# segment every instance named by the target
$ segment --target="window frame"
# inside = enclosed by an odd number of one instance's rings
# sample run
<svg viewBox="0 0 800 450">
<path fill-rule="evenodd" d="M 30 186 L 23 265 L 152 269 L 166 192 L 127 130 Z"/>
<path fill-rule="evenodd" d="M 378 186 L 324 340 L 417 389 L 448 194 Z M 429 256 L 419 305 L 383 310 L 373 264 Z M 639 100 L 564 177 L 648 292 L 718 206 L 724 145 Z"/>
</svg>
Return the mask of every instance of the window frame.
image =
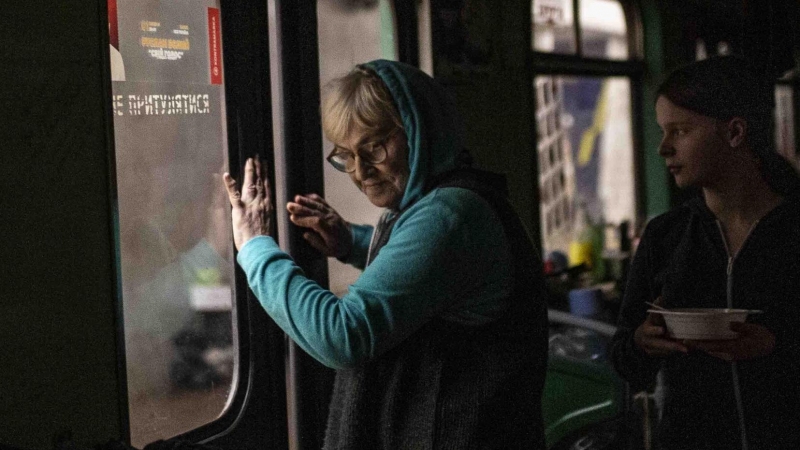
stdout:
<svg viewBox="0 0 800 450">
<path fill-rule="evenodd" d="M 630 81 L 631 103 L 631 131 L 633 151 L 634 201 L 634 214 L 629 230 L 638 230 L 646 219 L 645 160 L 643 152 L 644 126 L 642 113 L 645 69 L 642 13 L 636 3 L 630 0 L 617 0 L 623 10 L 627 28 L 628 60 L 610 60 L 582 56 L 582 36 L 579 9 L 581 0 L 572 0 L 573 24 L 576 41 L 576 49 L 574 54 L 559 54 L 535 50 L 533 44 L 535 23 L 531 15 L 530 49 L 529 68 L 531 88 L 530 103 L 535 118 L 538 109 L 535 82 L 536 77 L 541 76 L 625 77 Z M 538 150 L 537 120 L 531 120 L 531 129 L 534 153 L 532 160 L 535 183 L 536 214 L 539 244 L 543 249 L 544 233 L 541 223 L 541 194 L 539 181 L 540 169 Z"/>
</svg>

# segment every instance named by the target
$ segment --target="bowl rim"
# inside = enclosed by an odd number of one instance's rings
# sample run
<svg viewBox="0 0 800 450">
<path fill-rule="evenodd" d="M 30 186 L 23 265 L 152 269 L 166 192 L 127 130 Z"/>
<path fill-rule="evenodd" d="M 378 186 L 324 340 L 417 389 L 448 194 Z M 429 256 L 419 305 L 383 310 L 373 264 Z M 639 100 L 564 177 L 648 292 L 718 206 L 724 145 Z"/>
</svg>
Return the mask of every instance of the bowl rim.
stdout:
<svg viewBox="0 0 800 450">
<path fill-rule="evenodd" d="M 755 310 L 731 308 L 677 308 L 675 309 L 667 309 L 663 310 L 657 309 L 648 309 L 648 313 L 652 313 L 661 314 L 667 316 L 671 315 L 684 316 L 710 316 L 719 315 L 742 314 L 759 314 L 764 312 L 761 310 Z"/>
</svg>

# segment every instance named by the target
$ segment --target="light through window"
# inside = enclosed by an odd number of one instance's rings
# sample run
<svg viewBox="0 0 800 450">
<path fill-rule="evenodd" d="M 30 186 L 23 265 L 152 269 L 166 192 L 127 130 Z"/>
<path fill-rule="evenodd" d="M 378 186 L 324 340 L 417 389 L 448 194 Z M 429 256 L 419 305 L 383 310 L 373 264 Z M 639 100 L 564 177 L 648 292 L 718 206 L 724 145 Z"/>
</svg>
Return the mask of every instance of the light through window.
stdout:
<svg viewBox="0 0 800 450">
<path fill-rule="evenodd" d="M 624 60 L 628 58 L 628 40 L 626 23 L 623 8 L 617 0 L 580 0 L 580 19 L 582 46 L 582 56 L 586 57 L 617 60 Z"/>
<path fill-rule="evenodd" d="M 574 16 L 572 6 L 572 0 L 532 0 L 532 14 L 534 35 L 532 41 L 534 50 L 544 52 L 563 54 L 574 54 L 576 50 L 576 36 L 574 26 Z"/>
<path fill-rule="evenodd" d="M 540 223 L 545 258 L 554 264 L 585 265 L 592 270 L 592 280 L 605 280 L 604 258 L 624 259 L 630 230 L 637 228 L 636 162 L 634 156 L 632 86 L 634 76 L 642 71 L 640 65 L 630 64 L 633 58 L 629 20 L 620 0 L 532 0 L 531 33 L 535 77 L 533 81 L 536 100 L 537 160 L 539 173 Z M 597 59 L 606 61 L 602 67 L 595 63 Z"/>
</svg>

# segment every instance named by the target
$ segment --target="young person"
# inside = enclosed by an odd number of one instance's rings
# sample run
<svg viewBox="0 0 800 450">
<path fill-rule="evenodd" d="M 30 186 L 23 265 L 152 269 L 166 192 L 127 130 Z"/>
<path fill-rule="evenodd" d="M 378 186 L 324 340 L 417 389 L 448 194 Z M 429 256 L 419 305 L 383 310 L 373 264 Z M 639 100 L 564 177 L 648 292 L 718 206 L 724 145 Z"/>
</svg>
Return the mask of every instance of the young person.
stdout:
<svg viewBox="0 0 800 450">
<path fill-rule="evenodd" d="M 619 319 L 619 328 L 611 343 L 611 355 L 616 370 L 638 390 L 651 384 L 659 370 L 663 370 L 664 402 L 658 437 L 663 449 L 800 449 L 800 297 L 800 206 L 797 174 L 771 147 L 772 88 L 740 58 L 728 56 L 696 62 L 673 72 L 659 89 L 655 107 L 657 120 L 664 134 L 658 150 L 679 188 L 698 188 L 699 196 L 648 223 L 633 261 Z M 752 315 L 747 323 L 731 326 L 739 335 L 734 340 L 706 341 L 671 340 L 657 314 L 648 314 L 647 302 L 657 302 L 666 307 L 735 308 L 762 310 L 763 314 Z"/>
</svg>

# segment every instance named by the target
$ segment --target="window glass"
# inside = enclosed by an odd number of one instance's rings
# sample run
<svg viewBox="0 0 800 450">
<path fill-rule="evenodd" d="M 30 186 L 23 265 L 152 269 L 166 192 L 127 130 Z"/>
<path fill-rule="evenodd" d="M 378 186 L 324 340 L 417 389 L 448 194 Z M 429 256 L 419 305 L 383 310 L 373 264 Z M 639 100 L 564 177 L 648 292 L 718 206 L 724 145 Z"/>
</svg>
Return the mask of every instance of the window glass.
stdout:
<svg viewBox="0 0 800 450">
<path fill-rule="evenodd" d="M 118 206 L 119 252 L 131 436 L 132 444 L 137 447 L 194 429 L 220 416 L 233 392 L 232 382 L 237 353 L 233 337 L 232 306 L 232 255 L 230 219 L 219 175 L 226 170 L 227 152 L 219 0 L 133 0 L 123 1 L 109 0 L 109 22 Z"/>
<path fill-rule="evenodd" d="M 419 49 L 419 62 L 421 70 L 431 76 L 433 76 L 432 36 L 431 23 L 431 0 L 417 0 L 417 10 Z"/>
<path fill-rule="evenodd" d="M 533 0 L 532 5 L 533 36 L 532 45 L 534 50 L 542 52 L 565 54 L 574 54 L 576 50 L 576 37 L 574 25 L 574 15 L 572 5 L 572 0 Z"/>
<path fill-rule="evenodd" d="M 627 30 L 624 12 L 620 3 L 616 0 L 581 0 L 579 9 L 580 15 L 582 54 L 585 57 L 618 60 L 628 59 L 628 45 Z"/>
<path fill-rule="evenodd" d="M 396 24 L 392 2 L 385 0 L 318 0 L 317 4 L 318 16 L 320 81 L 323 85 L 333 78 L 346 74 L 354 65 L 380 58 L 397 60 Z M 345 220 L 357 224 L 376 224 L 382 210 L 371 204 L 353 183 L 348 175 L 337 171 L 326 161 L 324 165 L 325 197 L 329 204 L 340 213 Z M 339 296 L 344 295 L 361 272 L 334 259 L 329 259 L 329 271 L 330 289 Z M 320 157 L 327 156 L 333 144 L 324 139 Z"/>
<path fill-rule="evenodd" d="M 793 103 L 793 97 L 794 93 L 792 85 L 778 84 L 775 90 L 775 138 L 776 150 L 792 163 L 796 168 L 800 168 L 800 161 L 797 154 L 795 146 L 794 114 Z"/>
<path fill-rule="evenodd" d="M 534 79 L 537 105 L 537 124 L 541 224 L 544 252 L 560 251 L 574 259 L 579 256 L 570 253 L 570 246 L 580 239 L 590 225 L 618 225 L 625 221 L 632 222 L 635 217 L 635 191 L 631 107 L 630 81 L 625 77 L 588 77 L 538 76 Z M 569 261 L 574 265 L 584 261 Z"/>
</svg>

